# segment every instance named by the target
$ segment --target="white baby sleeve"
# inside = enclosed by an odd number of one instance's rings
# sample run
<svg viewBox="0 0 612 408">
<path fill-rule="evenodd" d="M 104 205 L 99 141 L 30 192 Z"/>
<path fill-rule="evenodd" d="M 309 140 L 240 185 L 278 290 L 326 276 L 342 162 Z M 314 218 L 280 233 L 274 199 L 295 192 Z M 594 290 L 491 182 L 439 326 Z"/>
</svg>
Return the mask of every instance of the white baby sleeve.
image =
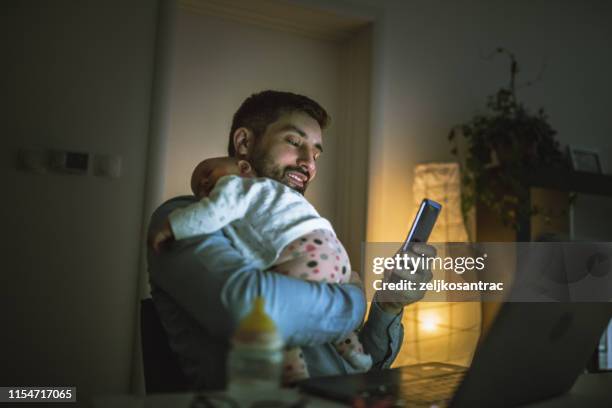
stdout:
<svg viewBox="0 0 612 408">
<path fill-rule="evenodd" d="M 198 202 L 185 207 L 177 209 L 169 215 L 169 220 L 175 239 L 183 239 L 202 234 L 212 233 L 224 227 L 233 221 L 244 217 L 252 203 L 251 202 L 258 194 L 257 183 L 253 183 L 253 179 L 247 179 L 236 176 L 225 176 L 219 179 L 209 196 L 204 198 Z"/>
</svg>

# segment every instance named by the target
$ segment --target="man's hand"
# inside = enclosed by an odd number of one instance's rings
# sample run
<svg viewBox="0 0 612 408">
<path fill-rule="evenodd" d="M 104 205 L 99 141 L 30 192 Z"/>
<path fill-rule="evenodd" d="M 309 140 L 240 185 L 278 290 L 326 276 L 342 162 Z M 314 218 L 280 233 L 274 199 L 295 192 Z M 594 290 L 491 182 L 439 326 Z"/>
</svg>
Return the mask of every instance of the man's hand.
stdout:
<svg viewBox="0 0 612 408">
<path fill-rule="evenodd" d="M 364 290 L 364 286 L 362 281 L 359 275 L 356 271 L 351 271 L 351 272 L 348 283 L 353 284 L 359 287 L 363 290 Z"/>
<path fill-rule="evenodd" d="M 152 246 L 156 253 L 159 253 L 163 243 L 174 240 L 174 235 L 171 228 L 170 224 L 167 219 L 164 224 L 160 230 L 151 234 L 149 238 L 149 244 Z"/>
<path fill-rule="evenodd" d="M 389 313 L 399 314 L 406 305 L 410 304 L 422 299 L 426 292 L 422 290 L 418 290 L 421 283 L 431 281 L 433 276 L 431 270 L 423 263 L 419 263 L 419 267 L 414 272 L 409 270 L 391 270 L 385 272 L 385 282 L 394 282 L 404 280 L 414 282 L 417 290 L 391 291 L 377 292 L 374 299 L 378 303 L 380 308 Z M 405 253 L 410 257 L 415 259 L 422 258 L 435 257 L 436 251 L 434 247 L 423 243 L 414 243 L 408 251 L 404 252 L 397 252 L 401 254 Z"/>
</svg>

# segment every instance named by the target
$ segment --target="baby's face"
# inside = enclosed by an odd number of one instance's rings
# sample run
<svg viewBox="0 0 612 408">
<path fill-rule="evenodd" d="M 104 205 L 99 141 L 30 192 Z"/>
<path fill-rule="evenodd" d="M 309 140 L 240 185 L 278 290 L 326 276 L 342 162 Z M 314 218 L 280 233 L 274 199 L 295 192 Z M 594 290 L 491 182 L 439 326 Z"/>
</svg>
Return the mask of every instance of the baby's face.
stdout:
<svg viewBox="0 0 612 408">
<path fill-rule="evenodd" d="M 227 175 L 239 175 L 240 171 L 236 162 L 225 158 L 215 158 L 213 159 L 207 159 L 199 164 L 194 171 L 191 184 L 192 190 L 197 197 L 204 197 L 208 196 L 220 177 Z"/>
<path fill-rule="evenodd" d="M 244 177 L 254 177 L 255 173 L 249 163 L 243 160 L 238 161 L 227 157 L 221 157 L 205 160 L 196 166 L 192 176 L 191 185 L 192 190 L 196 196 L 200 198 L 208 196 L 220 178 L 227 175 L 236 175 Z"/>
</svg>

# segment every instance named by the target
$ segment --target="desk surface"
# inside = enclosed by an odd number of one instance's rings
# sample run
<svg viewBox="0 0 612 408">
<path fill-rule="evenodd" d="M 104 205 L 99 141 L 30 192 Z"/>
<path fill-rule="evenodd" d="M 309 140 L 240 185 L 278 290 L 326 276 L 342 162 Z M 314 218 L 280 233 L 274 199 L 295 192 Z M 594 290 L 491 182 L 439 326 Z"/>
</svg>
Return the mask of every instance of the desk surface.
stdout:
<svg viewBox="0 0 612 408">
<path fill-rule="evenodd" d="M 569 393 L 537 403 L 526 405 L 525 408 L 581 408 L 585 407 L 594 408 L 607 408 L 612 407 L 612 373 L 601 373 L 597 374 L 586 374 L 579 377 L 574 386 Z"/>
<path fill-rule="evenodd" d="M 523 408 L 608 408 L 612 407 L 612 373 L 602 373 L 600 374 L 587 374 L 580 376 L 572 389 L 567 394 L 547 400 L 523 406 Z M 93 403 L 94 408 L 189 408 L 195 394 L 191 393 L 179 393 L 177 394 L 163 394 L 147 396 L 134 396 L 130 395 L 118 396 L 104 396 L 94 398 Z M 337 408 L 345 406 L 335 402 L 308 396 L 309 403 L 306 407 Z"/>
</svg>

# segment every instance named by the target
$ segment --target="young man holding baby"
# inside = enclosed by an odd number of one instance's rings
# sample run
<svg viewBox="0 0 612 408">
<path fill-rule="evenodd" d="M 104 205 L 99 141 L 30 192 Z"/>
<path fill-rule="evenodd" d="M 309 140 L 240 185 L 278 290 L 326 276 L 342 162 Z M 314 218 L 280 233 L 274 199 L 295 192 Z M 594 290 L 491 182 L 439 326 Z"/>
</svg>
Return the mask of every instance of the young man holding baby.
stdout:
<svg viewBox="0 0 612 408">
<path fill-rule="evenodd" d="M 401 312 L 404 306 L 420 299 L 422 293 L 407 292 L 399 294 L 391 301 L 373 303 L 367 321 L 360 329 L 367 305 L 360 285 L 332 279 L 334 264 L 322 262 L 319 268 L 300 275 L 306 280 L 296 279 L 299 267 L 312 264 L 306 257 L 314 256 L 307 247 L 307 240 L 336 242 L 338 253 L 343 257 L 343 249 L 330 226 L 321 229 L 308 218 L 305 222 L 316 227 L 314 231 L 304 230 L 280 242 L 274 256 L 264 262 L 252 257 L 238 244 L 241 227 L 221 224 L 207 230 L 188 229 L 193 233 L 174 237 L 173 230 L 185 225 L 179 214 L 189 212 L 193 221 L 198 201 L 208 205 L 209 193 L 215 199 L 224 193 L 223 186 L 231 183 L 235 187 L 228 193 L 239 205 L 247 198 L 256 204 L 253 209 L 262 207 L 250 191 L 261 191 L 279 196 L 270 203 L 282 203 L 285 196 L 292 205 L 306 206 L 307 217 L 319 217 L 302 196 L 316 175 L 316 161 L 323 150 L 322 132 L 330 118 L 321 106 L 307 97 L 286 92 L 264 91 L 246 99 L 234 116 L 228 145 L 229 165 L 236 164 L 233 171 L 227 170 L 228 164 L 218 160 L 213 165 L 201 166 L 193 175 L 192 188 L 196 196 L 177 197 L 161 205 L 153 215 L 150 226 L 151 236 L 157 250 L 150 249 L 148 260 L 153 299 L 174 351 L 179 355 L 183 370 L 196 389 L 216 389 L 225 386 L 225 364 L 231 335 L 238 321 L 249 309 L 254 297 L 263 296 L 266 301 L 266 310 L 275 322 L 286 344 L 301 351 L 307 371 L 299 375 L 317 376 L 349 373 L 390 367 L 402 343 Z M 370 363 L 358 364 L 337 346 L 350 336 L 359 347 L 358 358 L 365 354 Z M 418 282 L 431 280 L 431 271 L 420 270 L 403 278 Z M 433 255 L 431 246 L 419 245 L 412 248 L 416 255 Z M 316 258 L 328 260 L 328 254 L 317 247 Z M 290 221 L 295 223 L 295 215 L 288 211 Z M 250 245 L 261 248 L 268 242 Z M 299 247 L 301 239 L 305 244 L 301 253 Z M 250 190 L 257 184 L 261 190 Z M 315 278 L 324 274 L 328 279 Z M 245 222 L 243 213 L 239 221 Z M 255 219 L 251 225 L 262 221 Z"/>
</svg>

